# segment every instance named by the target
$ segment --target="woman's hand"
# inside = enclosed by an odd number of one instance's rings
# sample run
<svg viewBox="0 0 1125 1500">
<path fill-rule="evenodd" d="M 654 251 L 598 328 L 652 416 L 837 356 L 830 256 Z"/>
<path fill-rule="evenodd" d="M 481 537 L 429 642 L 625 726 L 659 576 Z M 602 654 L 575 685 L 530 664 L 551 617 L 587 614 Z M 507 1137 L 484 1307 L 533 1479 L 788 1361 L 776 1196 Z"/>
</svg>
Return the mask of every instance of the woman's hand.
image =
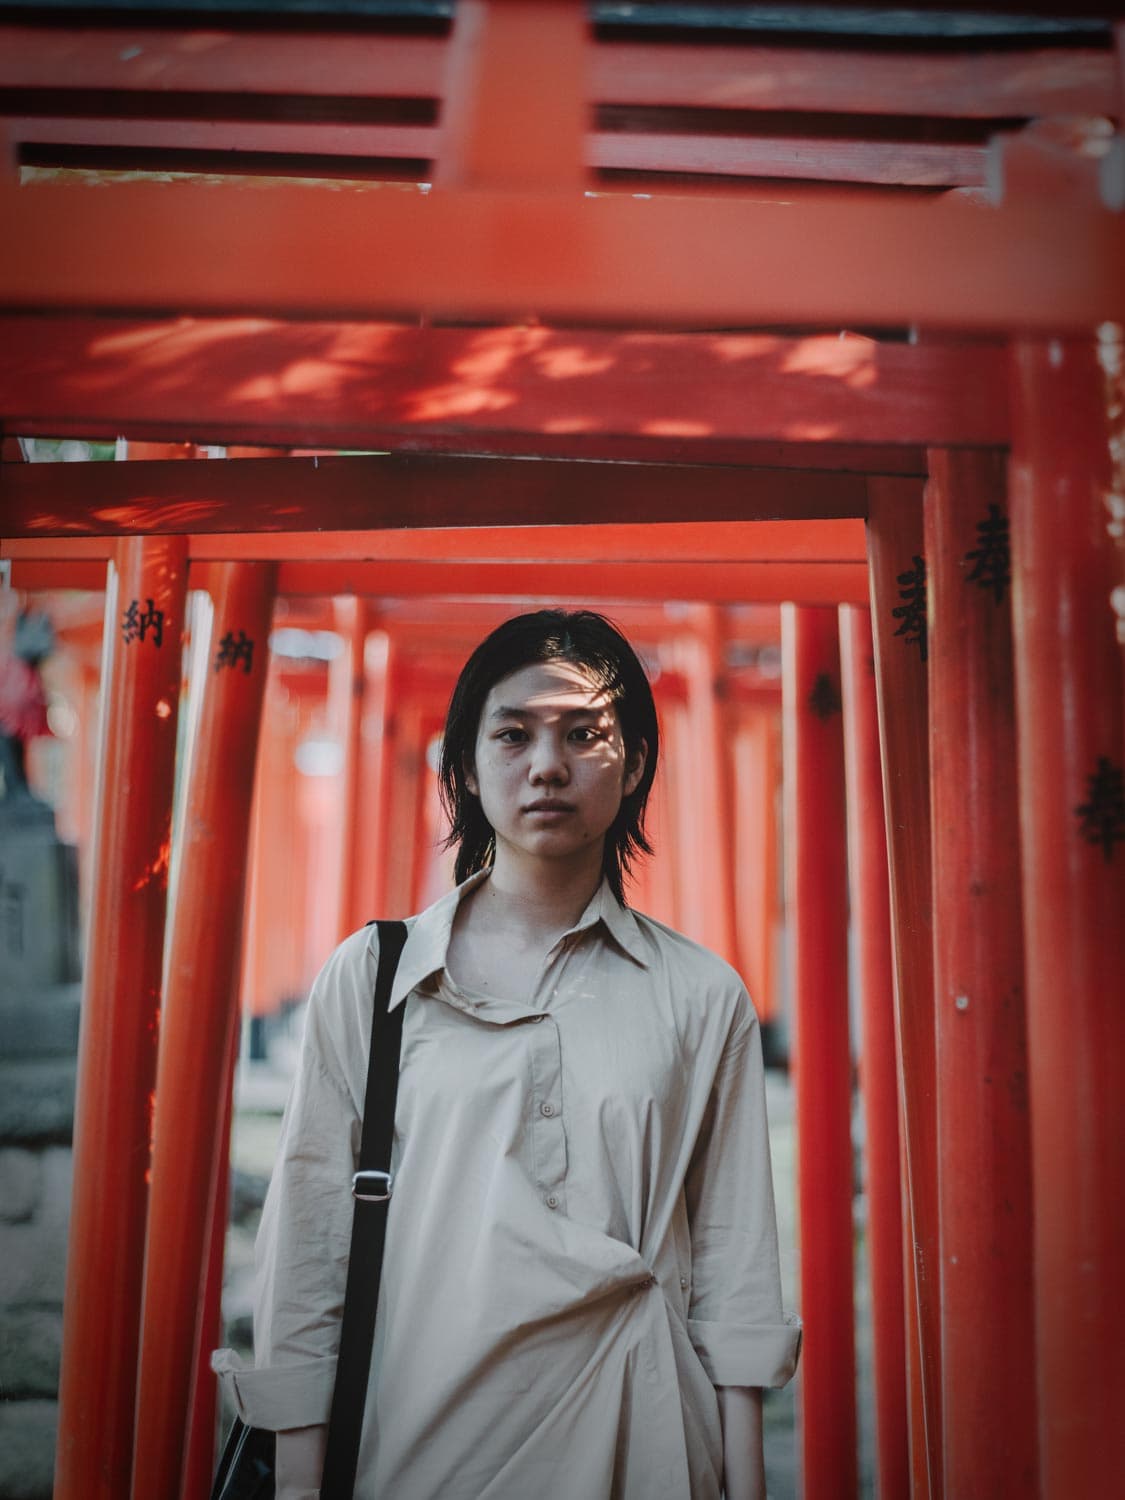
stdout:
<svg viewBox="0 0 1125 1500">
<path fill-rule="evenodd" d="M 276 1500 L 317 1500 L 323 1467 L 327 1437 L 327 1426 L 319 1425 L 278 1432 L 276 1436 Z"/>
<path fill-rule="evenodd" d="M 717 1387 L 723 1439 L 724 1485 L 725 1500 L 766 1500 L 762 1419 L 762 1392 L 759 1388 Z"/>
</svg>

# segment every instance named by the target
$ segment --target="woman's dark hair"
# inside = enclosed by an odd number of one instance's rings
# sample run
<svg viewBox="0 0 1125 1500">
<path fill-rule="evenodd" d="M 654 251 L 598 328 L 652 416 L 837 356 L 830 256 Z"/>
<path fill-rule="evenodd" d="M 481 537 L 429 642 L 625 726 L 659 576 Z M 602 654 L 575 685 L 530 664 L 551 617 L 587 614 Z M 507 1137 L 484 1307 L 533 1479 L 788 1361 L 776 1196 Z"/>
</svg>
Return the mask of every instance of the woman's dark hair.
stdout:
<svg viewBox="0 0 1125 1500">
<path fill-rule="evenodd" d="M 646 763 L 638 785 L 624 800 L 606 836 L 603 870 L 617 899 L 624 902 L 623 883 L 638 853 L 651 855 L 652 847 L 644 831 L 644 816 L 658 761 L 659 731 L 653 695 L 643 667 L 629 642 L 608 619 L 592 611 L 545 610 L 519 615 L 503 623 L 477 646 L 462 670 L 449 703 L 441 752 L 440 777 L 441 799 L 451 825 L 444 847 L 457 847 L 455 874 L 458 883 L 494 862 L 494 834 L 477 798 L 468 789 L 464 767 L 474 762 L 480 719 L 488 693 L 497 682 L 529 665 L 553 661 L 565 661 L 584 669 L 598 689 L 608 694 L 616 709 L 627 756 L 630 761 L 644 743 L 647 747 Z"/>
</svg>

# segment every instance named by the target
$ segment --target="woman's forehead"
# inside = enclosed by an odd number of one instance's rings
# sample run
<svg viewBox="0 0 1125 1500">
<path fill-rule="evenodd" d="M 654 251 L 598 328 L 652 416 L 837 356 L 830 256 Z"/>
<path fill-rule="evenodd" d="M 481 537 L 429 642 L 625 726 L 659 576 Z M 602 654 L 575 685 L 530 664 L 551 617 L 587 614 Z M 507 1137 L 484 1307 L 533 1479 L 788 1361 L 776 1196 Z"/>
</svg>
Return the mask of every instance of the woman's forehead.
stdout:
<svg viewBox="0 0 1125 1500">
<path fill-rule="evenodd" d="M 489 718 L 505 708 L 530 712 L 552 710 L 556 711 L 599 710 L 612 709 L 614 700 L 603 684 L 584 666 L 565 660 L 559 659 L 541 663 L 533 663 L 508 674 L 493 685 L 486 700 L 482 717 Z"/>
</svg>

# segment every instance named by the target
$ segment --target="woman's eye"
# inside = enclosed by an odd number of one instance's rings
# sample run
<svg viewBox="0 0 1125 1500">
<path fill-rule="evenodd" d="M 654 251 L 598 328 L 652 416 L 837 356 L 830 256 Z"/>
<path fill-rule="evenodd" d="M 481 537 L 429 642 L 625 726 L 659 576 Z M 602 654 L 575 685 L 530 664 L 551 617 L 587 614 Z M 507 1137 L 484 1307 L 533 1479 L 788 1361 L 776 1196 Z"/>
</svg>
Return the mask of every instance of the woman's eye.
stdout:
<svg viewBox="0 0 1125 1500">
<path fill-rule="evenodd" d="M 578 740 L 581 743 L 589 743 L 601 738 L 601 733 L 595 726 L 580 726 L 572 731 L 571 738 Z"/>
<path fill-rule="evenodd" d="M 509 744 L 519 743 L 526 739 L 526 734 L 524 730 L 516 727 L 509 727 L 498 731 L 496 735 L 497 740 Z"/>
</svg>

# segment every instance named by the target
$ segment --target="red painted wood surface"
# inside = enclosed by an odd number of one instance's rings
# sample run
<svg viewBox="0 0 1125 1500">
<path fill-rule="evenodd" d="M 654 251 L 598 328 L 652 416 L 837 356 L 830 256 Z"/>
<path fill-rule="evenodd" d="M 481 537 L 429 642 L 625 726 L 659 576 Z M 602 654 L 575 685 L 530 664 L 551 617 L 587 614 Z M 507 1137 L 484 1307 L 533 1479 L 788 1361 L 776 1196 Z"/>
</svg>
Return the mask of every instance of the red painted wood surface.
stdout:
<svg viewBox="0 0 1125 1500">
<path fill-rule="evenodd" d="M 361 864 L 367 859 L 385 857 L 383 852 L 363 848 L 360 817 L 363 769 L 363 735 L 366 692 L 365 648 L 372 621 L 372 610 L 365 599 L 352 596 L 334 599 L 335 626 L 344 648 L 329 667 L 329 720 L 343 750 L 337 839 L 340 882 L 338 932 L 340 941 L 367 919 L 356 915 L 360 908 L 357 894 L 362 884 Z"/>
<path fill-rule="evenodd" d="M 290 599 L 350 592 L 373 597 L 419 598 L 530 597 L 599 602 L 604 607 L 617 602 L 682 600 L 724 603 L 800 601 L 810 603 L 862 602 L 867 595 L 866 567 L 859 563 L 723 564 L 689 563 L 586 565 L 561 564 L 416 565 L 394 562 L 386 564 L 286 563 L 279 569 L 279 592 Z M 100 589 L 105 569 L 96 562 L 16 562 L 13 568 L 13 585 L 23 590 Z M 195 585 L 206 588 L 223 562 L 193 564 L 192 577 Z"/>
<path fill-rule="evenodd" d="M 919 1358 L 910 1362 L 911 1469 L 918 1474 L 923 1452 L 931 1500 L 942 1497 L 939 1262 L 930 810 L 929 798 L 927 674 L 924 657 L 925 603 L 915 592 L 920 560 L 924 566 L 920 485 L 914 481 L 872 480 L 869 485 L 868 535 L 872 625 L 888 845 L 895 969 L 896 1024 L 907 1180 L 907 1219 L 914 1257 L 913 1271 L 915 1332 L 908 1330 L 908 1345 L 916 1343 Z"/>
<path fill-rule="evenodd" d="M 424 192 L 409 184 L 344 193 L 314 185 L 128 181 L 94 186 L 54 180 L 21 186 L 0 183 L 0 306 L 129 314 L 177 308 L 180 312 L 342 318 L 397 315 L 500 320 L 506 316 L 677 326 L 706 324 L 774 325 L 923 324 L 935 329 L 1064 331 L 1125 318 L 1125 227 L 1119 215 L 1095 206 L 1058 215 L 1048 199 L 985 206 L 956 199 L 904 203 L 873 193 L 813 190 L 782 203 L 763 203 L 751 194 L 514 193 L 496 188 Z"/>
<path fill-rule="evenodd" d="M 191 564 L 216 560 L 339 561 L 557 561 L 562 553 L 575 562 L 655 561 L 862 562 L 866 560 L 865 532 L 862 520 L 824 518 L 814 524 L 773 521 L 682 522 L 600 523 L 596 525 L 415 528 L 377 531 L 238 533 L 201 533 L 187 538 Z M 112 537 L 62 537 L 46 533 L 37 537 L 2 540 L 2 556 L 12 559 L 109 560 L 116 544 Z"/>
<path fill-rule="evenodd" d="M 968 1500 L 1038 1495 L 1030 1137 L 1016 754 L 1005 455 L 933 451 L 926 497 L 924 534 L 930 609 L 929 690 L 941 1278 L 943 1473 L 947 1493 Z"/>
<path fill-rule="evenodd" d="M 384 529 L 479 525 L 635 522 L 638 514 L 652 521 L 847 518 L 863 514 L 866 491 L 861 477 L 769 469 L 753 475 L 735 469 L 572 463 L 554 460 L 527 463 L 489 459 L 387 454 L 361 458 L 263 459 L 154 467 L 138 480 L 117 475 L 131 464 L 12 464 L 0 470 L 6 536 L 119 534 L 134 530 L 181 533 Z M 69 479 L 66 471 L 89 468 L 91 472 Z"/>
<path fill-rule="evenodd" d="M 794 46 L 658 44 L 613 39 L 589 48 L 590 99 L 621 104 L 697 106 L 736 109 L 1009 118 L 1053 114 L 1113 115 L 1116 104 L 1111 50 L 1093 46 L 923 51 L 896 48 L 893 54 L 848 47 L 843 67 L 839 51 Z M 219 26 L 200 32 L 132 25 L 105 29 L 6 24 L 0 28 L 0 88 L 148 92 L 164 100 L 180 92 L 356 97 L 439 98 L 444 85 L 448 42 L 443 37 L 342 35 L 226 30 Z"/>
<path fill-rule="evenodd" d="M 1014 632 L 1032 1135 L 1042 1500 L 1088 1500 L 1105 1494 L 1125 1472 L 1125 1426 L 1119 1417 L 1125 1392 L 1125 1331 L 1119 1285 L 1125 1248 L 1125 1013 L 1120 1000 L 1125 961 L 1125 819 L 1122 807 L 1122 675 L 1109 596 L 1117 570 L 1103 498 L 1110 474 L 1102 380 L 1092 342 L 1020 342 L 1014 359 L 1015 428 L 1010 471 L 1014 592 Z"/>
<path fill-rule="evenodd" d="M 213 597 L 214 617 L 198 729 L 188 774 L 157 1072 L 150 1211 L 146 1249 L 132 1493 L 136 1500 L 177 1496 L 182 1476 L 208 1246 L 208 1226 L 216 1176 L 232 1030 L 236 1026 L 241 934 L 253 771 L 260 722 L 275 571 L 272 564 L 229 563 Z M 227 639 L 253 642 L 251 656 L 220 664 Z"/>
<path fill-rule="evenodd" d="M 496 186 L 535 191 L 551 188 L 580 190 L 584 181 L 583 158 L 588 109 L 586 94 L 587 17 L 584 8 L 564 0 L 458 0 L 447 50 L 442 116 L 446 134 L 436 179 L 443 187 Z"/>
<path fill-rule="evenodd" d="M 776 957 L 781 918 L 778 803 L 781 784 L 781 723 L 777 702 L 738 703 L 731 693 L 727 700 L 732 776 L 735 904 L 736 908 L 736 965 L 745 981 L 761 1022 L 778 1020 L 781 1010 Z M 672 850 L 665 848 L 656 856 L 662 867 L 673 865 Z M 667 896 L 665 910 L 672 910 Z"/>
<path fill-rule="evenodd" d="M 153 1089 L 162 998 L 161 976 L 186 587 L 186 543 L 180 538 L 134 538 L 119 544 L 115 586 L 107 594 L 102 718 L 95 818 L 96 860 L 86 952 L 74 1135 L 74 1186 L 69 1231 L 55 1490 L 58 1500 L 118 1500 L 129 1491 Z M 133 604 L 146 618 L 144 638 L 124 639 L 123 619 Z"/>
<path fill-rule="evenodd" d="M 669 642 L 668 659 L 683 674 L 686 690 L 683 714 L 679 718 L 680 732 L 685 731 L 693 752 L 686 756 L 687 745 L 681 742 L 682 765 L 691 769 L 677 784 L 679 831 L 675 854 L 684 867 L 679 916 L 691 937 L 732 960 L 736 952 L 736 911 L 734 865 L 734 821 L 729 719 L 725 708 L 724 620 L 714 605 L 702 605 L 692 610 L 686 626 Z"/>
<path fill-rule="evenodd" d="M 444 161 L 449 131 L 430 124 L 263 121 L 22 116 L 2 122 L 18 159 L 32 164 L 108 170 L 193 171 L 276 176 L 341 176 L 358 181 L 429 180 L 433 160 Z M 792 130 L 785 134 L 752 133 L 741 135 L 615 130 L 589 133 L 575 146 L 584 167 L 622 173 L 667 173 L 924 187 L 984 186 L 988 151 L 985 143 L 913 141 L 905 128 L 898 139 L 834 139 Z M 520 133 L 509 131 L 504 138 L 520 140 Z M 645 189 L 660 185 L 645 179 Z"/>
<path fill-rule="evenodd" d="M 480 329 L 418 328 L 387 323 L 285 322 L 263 318 L 106 319 L 86 315 L 53 319 L 14 315 L 1 318 L 0 408 L 8 431 L 56 436 L 65 429 L 86 436 L 190 431 L 209 442 L 267 442 L 291 446 L 422 450 L 433 443 L 498 444 L 499 450 L 549 457 L 552 443 L 565 445 L 560 456 L 584 456 L 581 444 L 612 443 L 601 456 L 676 460 L 729 440 L 811 443 L 1001 443 L 1009 433 L 1002 348 L 981 345 L 880 343 L 861 336 L 620 332 L 501 326 Z M 713 461 L 753 463 L 754 453 L 718 451 Z M 177 305 L 191 290 L 187 279 L 174 295 Z"/>
<path fill-rule="evenodd" d="M 688 599 L 718 603 L 799 601 L 813 603 L 860 602 L 867 597 L 866 567 L 861 563 L 667 563 L 545 564 L 414 564 L 395 562 L 387 564 L 285 563 L 279 569 L 279 589 L 288 596 L 349 592 L 372 595 L 426 598 L 431 595 L 512 597 L 518 595 L 549 599 L 636 600 Z M 192 575 L 204 582 L 214 564 L 198 564 Z"/>
<path fill-rule="evenodd" d="M 854 1353 L 851 1091 L 852 1069 L 848 1021 L 847 882 L 840 668 L 836 609 L 787 606 L 782 611 L 787 891 L 793 993 L 801 1311 L 805 1325 L 800 1394 L 803 1495 L 809 1500 L 849 1500 L 858 1493 Z"/>
<path fill-rule="evenodd" d="M 877 1491 L 884 1500 L 900 1500 L 910 1494 L 906 1385 L 906 1333 L 904 1315 L 902 1195 L 900 1165 L 899 1098 L 894 1009 L 894 967 L 890 925 L 889 877 L 870 609 L 848 606 L 839 611 L 847 806 L 850 908 L 855 936 L 860 1026 L 859 1080 L 864 1122 L 865 1187 L 867 1202 L 866 1238 L 871 1300 Z"/>
<path fill-rule="evenodd" d="M 209 1500 L 216 1466 L 216 1421 L 219 1403 L 216 1379 L 210 1367 L 210 1353 L 223 1343 L 222 1294 L 229 1213 L 231 1169 L 231 1133 L 233 1113 L 233 1075 L 239 1038 L 239 1027 L 232 1028 L 230 1053 L 222 1070 L 227 1085 L 221 1106 L 222 1115 L 217 1134 L 217 1163 L 208 1220 L 206 1258 L 192 1377 L 192 1390 L 183 1475 L 178 1500 Z"/>
</svg>

